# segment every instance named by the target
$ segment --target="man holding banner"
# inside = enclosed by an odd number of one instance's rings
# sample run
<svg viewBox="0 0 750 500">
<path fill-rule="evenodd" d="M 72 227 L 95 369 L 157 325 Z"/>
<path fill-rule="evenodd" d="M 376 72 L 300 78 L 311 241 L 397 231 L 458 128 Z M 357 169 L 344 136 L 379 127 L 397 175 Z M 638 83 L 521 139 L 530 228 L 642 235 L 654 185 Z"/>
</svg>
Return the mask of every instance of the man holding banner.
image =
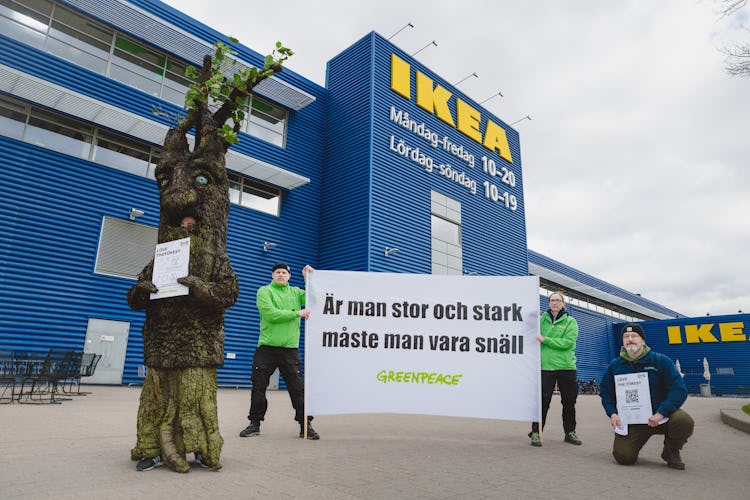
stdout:
<svg viewBox="0 0 750 500">
<path fill-rule="evenodd" d="M 300 437 L 305 437 L 304 416 L 304 386 L 299 348 L 301 318 L 309 319 L 310 315 L 309 309 L 305 308 L 305 291 L 288 283 L 291 276 L 290 267 L 284 263 L 276 263 L 272 269 L 272 282 L 257 291 L 256 302 L 260 316 L 260 339 L 253 359 L 252 376 L 251 405 L 248 417 L 250 424 L 239 433 L 242 438 L 260 435 L 260 424 L 264 419 L 267 408 L 266 392 L 271 375 L 278 368 L 286 383 L 292 404 L 295 410 L 295 419 L 300 425 Z M 316 440 L 320 437 L 310 424 L 311 417 L 307 417 L 307 439 Z M 303 268 L 302 273 L 305 278 L 313 269 L 308 265 Z"/>
<path fill-rule="evenodd" d="M 548 298 L 549 310 L 541 316 L 540 333 L 535 337 L 541 346 L 542 431 L 545 424 L 555 386 L 559 388 L 561 398 L 564 441 L 576 445 L 583 444 L 576 433 L 576 411 L 575 406 L 578 393 L 577 371 L 575 351 L 578 333 L 578 325 L 575 319 L 571 317 L 565 307 L 563 292 L 555 291 Z M 539 423 L 534 421 L 529 435 L 532 446 L 542 446 Z"/>
</svg>

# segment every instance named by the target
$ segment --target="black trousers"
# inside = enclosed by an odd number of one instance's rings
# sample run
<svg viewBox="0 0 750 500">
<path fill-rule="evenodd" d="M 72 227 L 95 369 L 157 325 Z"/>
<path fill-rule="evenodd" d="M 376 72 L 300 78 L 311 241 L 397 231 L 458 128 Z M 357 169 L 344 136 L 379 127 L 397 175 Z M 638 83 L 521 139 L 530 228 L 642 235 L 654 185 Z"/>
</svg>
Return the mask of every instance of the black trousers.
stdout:
<svg viewBox="0 0 750 500">
<path fill-rule="evenodd" d="M 542 430 L 544 427 L 556 383 L 560 392 L 562 407 L 562 414 L 563 428 L 565 433 L 576 431 L 576 417 L 575 406 L 578 393 L 577 370 L 542 370 L 541 375 L 542 397 Z M 532 432 L 539 432 L 539 422 L 532 422 Z"/>
<path fill-rule="evenodd" d="M 254 354 L 251 381 L 252 385 L 251 396 L 251 403 L 248 420 L 258 422 L 263 421 L 268 407 L 266 392 L 272 374 L 277 367 L 287 386 L 292 405 L 295 410 L 295 420 L 301 423 L 304 418 L 304 382 L 302 374 L 302 364 L 298 348 L 289 348 L 260 345 Z"/>
</svg>

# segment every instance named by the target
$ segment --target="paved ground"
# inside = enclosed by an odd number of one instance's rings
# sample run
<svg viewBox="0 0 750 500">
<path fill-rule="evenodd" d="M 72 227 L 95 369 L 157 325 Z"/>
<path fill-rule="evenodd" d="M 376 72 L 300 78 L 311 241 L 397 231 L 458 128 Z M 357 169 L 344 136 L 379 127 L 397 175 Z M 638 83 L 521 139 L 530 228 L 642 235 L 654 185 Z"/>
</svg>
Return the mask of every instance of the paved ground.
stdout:
<svg viewBox="0 0 750 500">
<path fill-rule="evenodd" d="M 189 474 L 178 474 L 165 467 L 137 473 L 128 455 L 135 438 L 135 422 L 140 388 L 87 386 L 94 393 L 59 405 L 0 405 L 2 448 L 0 456 L 0 499 L 142 499 L 234 498 L 309 499 L 578 499 L 582 498 L 717 499 L 749 498 L 748 461 L 750 457 L 750 435 L 721 422 L 720 409 L 737 409 L 748 399 L 690 397 L 684 407 L 696 420 L 696 432 L 682 454 L 688 470 L 669 470 L 660 458 L 661 438 L 655 437 L 645 446 L 638 464 L 629 468 L 615 464 L 610 453 L 612 435 L 597 396 L 580 396 L 578 406 L 578 433 L 585 443 L 580 447 L 562 442 L 559 397 L 554 397 L 542 449 L 528 446 L 527 423 L 474 419 L 405 415 L 369 415 L 319 416 L 314 422 L 323 439 L 307 442 L 297 437 L 298 430 L 286 392 L 270 392 L 269 412 L 259 437 L 241 438 L 237 434 L 245 426 L 250 390 L 221 389 L 219 393 L 220 424 L 225 441 L 222 457 L 223 470 L 216 472 L 194 466 Z"/>
</svg>

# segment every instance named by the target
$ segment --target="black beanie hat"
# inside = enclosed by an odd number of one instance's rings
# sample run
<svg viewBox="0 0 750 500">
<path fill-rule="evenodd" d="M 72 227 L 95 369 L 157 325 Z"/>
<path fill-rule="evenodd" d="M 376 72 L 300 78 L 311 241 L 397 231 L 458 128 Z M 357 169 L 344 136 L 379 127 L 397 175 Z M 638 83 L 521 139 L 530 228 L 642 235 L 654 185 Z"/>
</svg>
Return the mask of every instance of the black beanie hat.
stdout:
<svg viewBox="0 0 750 500">
<path fill-rule="evenodd" d="M 272 269 L 272 272 L 276 271 L 278 269 L 284 269 L 288 271 L 289 272 L 291 272 L 290 267 L 285 263 L 283 263 L 279 262 L 274 265 Z"/>
<path fill-rule="evenodd" d="M 643 330 L 641 326 L 636 324 L 627 324 L 623 329 L 621 333 L 624 335 L 626 333 L 634 333 L 638 334 L 645 342 L 645 335 Z"/>
</svg>

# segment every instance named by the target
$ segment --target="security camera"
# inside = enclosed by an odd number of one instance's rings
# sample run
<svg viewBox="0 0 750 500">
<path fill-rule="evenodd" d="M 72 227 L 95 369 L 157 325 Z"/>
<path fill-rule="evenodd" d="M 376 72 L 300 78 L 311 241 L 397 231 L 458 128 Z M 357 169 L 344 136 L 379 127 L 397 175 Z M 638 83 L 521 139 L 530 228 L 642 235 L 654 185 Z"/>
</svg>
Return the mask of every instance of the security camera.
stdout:
<svg viewBox="0 0 750 500">
<path fill-rule="evenodd" d="M 144 215 L 144 211 L 135 208 L 131 208 L 129 212 L 130 221 L 131 220 L 135 220 L 135 218 L 139 217 L 143 215 Z"/>
</svg>

